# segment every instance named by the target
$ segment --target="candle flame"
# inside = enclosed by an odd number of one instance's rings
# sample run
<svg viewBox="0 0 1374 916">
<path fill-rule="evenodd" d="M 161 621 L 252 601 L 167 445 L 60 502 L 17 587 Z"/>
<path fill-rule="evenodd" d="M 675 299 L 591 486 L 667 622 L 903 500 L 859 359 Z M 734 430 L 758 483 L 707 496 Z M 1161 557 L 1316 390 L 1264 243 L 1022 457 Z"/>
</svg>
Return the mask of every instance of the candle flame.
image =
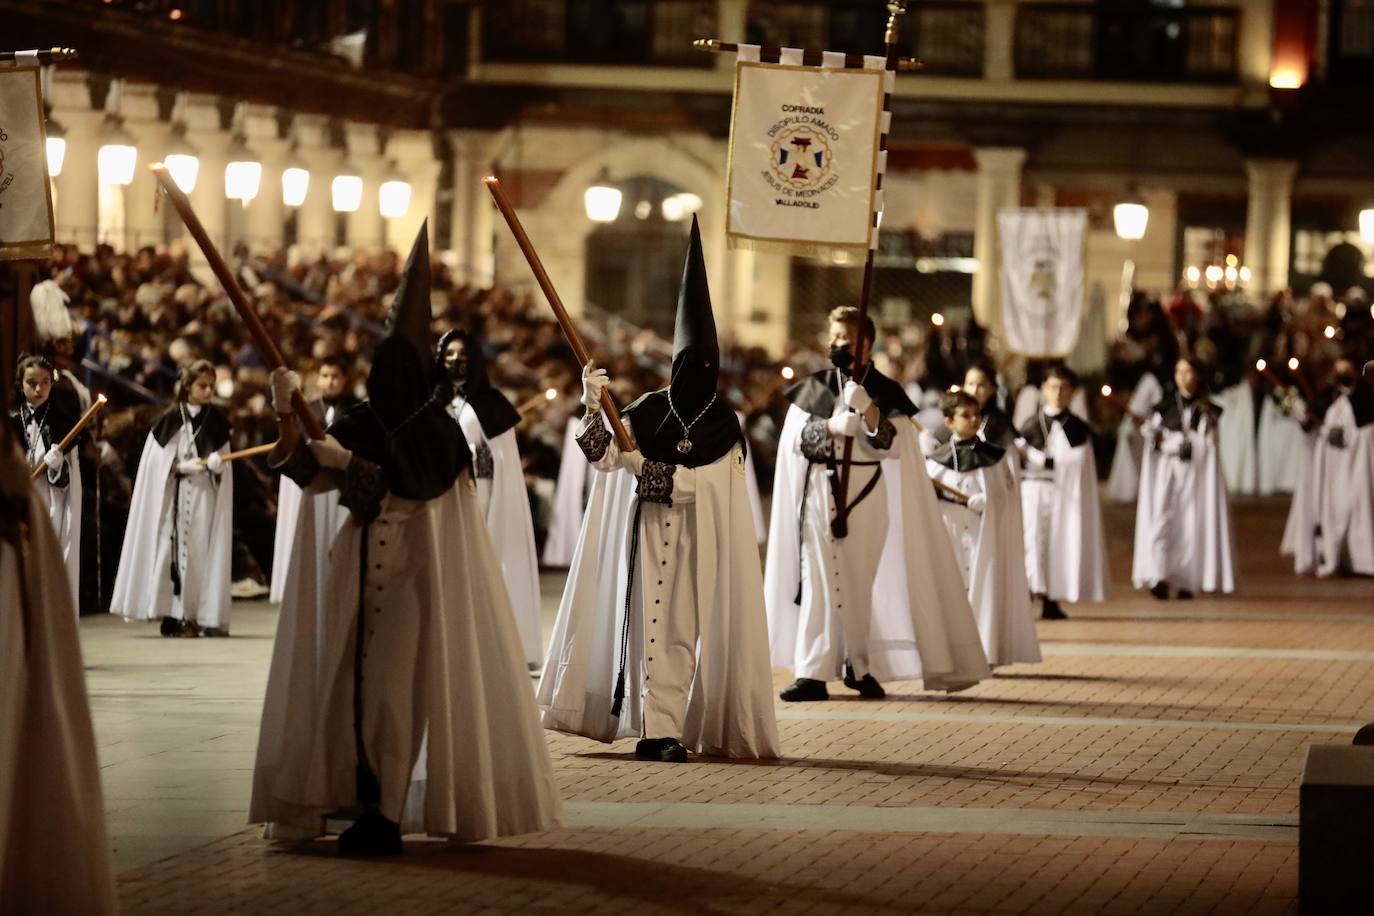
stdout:
<svg viewBox="0 0 1374 916">
<path fill-rule="evenodd" d="M 1263 372 L 1267 367 L 1267 363 L 1264 359 L 1260 359 L 1256 361 L 1255 367 L 1258 371 Z"/>
<path fill-rule="evenodd" d="M 1298 358 L 1293 357 L 1288 360 L 1288 366 L 1289 370 L 1294 371 L 1298 369 L 1300 364 Z"/>
<path fill-rule="evenodd" d="M 781 370 L 781 374 L 784 379 L 791 380 L 795 375 L 795 371 L 789 366 L 783 366 Z"/>
<path fill-rule="evenodd" d="M 97 397 L 97 403 L 102 405 L 107 402 L 107 397 L 103 393 L 99 393 Z"/>
<path fill-rule="evenodd" d="M 544 395 L 546 399 L 550 401 L 554 400 L 557 396 L 557 388 L 551 387 L 546 390 Z"/>
<path fill-rule="evenodd" d="M 1105 384 L 1101 386 L 1101 392 L 1103 396 L 1108 397 L 1112 395 L 1113 390 L 1111 386 Z"/>
<path fill-rule="evenodd" d="M 482 182 L 488 185 L 499 184 L 499 179 L 493 175 L 489 175 L 482 178 Z"/>
<path fill-rule="evenodd" d="M 937 327 L 943 326 L 944 322 L 944 317 L 941 313 L 937 312 L 931 316 L 932 324 Z"/>
</svg>

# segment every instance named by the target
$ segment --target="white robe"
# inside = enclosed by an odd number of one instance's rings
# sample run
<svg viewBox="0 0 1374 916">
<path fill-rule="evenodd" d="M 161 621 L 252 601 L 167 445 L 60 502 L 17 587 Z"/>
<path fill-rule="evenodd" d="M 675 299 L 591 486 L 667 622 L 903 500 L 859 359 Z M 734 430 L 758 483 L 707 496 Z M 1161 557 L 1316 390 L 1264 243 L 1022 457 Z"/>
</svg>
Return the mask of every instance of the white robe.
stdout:
<svg viewBox="0 0 1374 916">
<path fill-rule="evenodd" d="M 1217 427 L 1223 470 L 1229 492 L 1235 494 L 1255 494 L 1258 489 L 1258 470 L 1259 460 L 1256 448 L 1256 430 L 1254 408 L 1254 392 L 1248 382 L 1244 381 L 1218 393 L 1212 400 L 1224 410 Z"/>
<path fill-rule="evenodd" d="M 892 418 L 897 434 L 891 449 L 880 453 L 856 439 L 856 460 L 881 460 L 882 474 L 873 492 L 853 509 L 846 538 L 836 543 L 829 529 L 834 505 L 825 466 L 812 464 L 800 454 L 800 436 L 810 414 L 794 405 L 789 409 L 780 439 L 766 568 L 765 589 L 773 664 L 793 671 L 797 676 L 821 680 L 839 679 L 845 661 L 853 663 L 857 677 L 869 672 L 878 680 L 922 680 L 929 690 L 961 690 L 990 675 L 952 549 L 938 534 L 940 515 L 911 422 L 900 416 Z M 874 468 L 856 467 L 851 473 L 849 497 L 853 499 L 872 474 Z M 808 474 L 804 535 L 802 529 L 802 491 Z M 846 409 L 837 398 L 836 413 Z M 797 602 L 800 581 L 802 603 Z"/>
<path fill-rule="evenodd" d="M 443 495 L 423 502 L 386 495 L 378 518 L 365 528 L 351 515 L 336 535 L 322 579 L 317 572 L 317 503 L 309 498 L 301 503 L 264 706 L 248 821 L 266 823 L 270 839 L 300 839 L 324 835 L 326 816 L 357 801 L 353 707 L 354 660 L 360 599 L 368 622 L 363 650 L 363 723 L 368 759 L 381 784 L 381 814 L 401 825 L 402 831 L 471 842 L 550 829 L 560 824 L 560 804 L 547 748 L 540 730 L 522 650 L 497 559 L 479 509 L 474 485 L 465 471 Z M 359 595 L 360 564 L 365 536 L 368 566 Z"/>
<path fill-rule="evenodd" d="M 1136 519 L 1132 580 L 1136 588 L 1146 588 L 1160 582 L 1191 592 L 1233 592 L 1235 588 L 1234 551 L 1228 497 L 1222 472 L 1216 425 L 1205 418 L 1196 430 L 1171 431 L 1161 429 L 1159 413 L 1155 413 L 1146 429 L 1160 435 L 1160 446 L 1145 449 Z M 1178 456 L 1183 442 L 1191 443 L 1191 459 L 1183 462 Z"/>
<path fill-rule="evenodd" d="M 60 475 L 46 469 L 34 482 L 33 491 L 53 527 L 60 547 L 62 560 L 66 570 L 74 606 L 79 616 L 80 574 L 81 551 L 82 485 L 78 452 L 80 446 L 74 446 L 63 456 L 68 479 L 67 486 L 59 487 L 51 482 Z M 27 432 L 27 439 L 31 443 L 27 460 L 31 468 L 40 464 L 49 447 L 58 443 L 43 444 L 36 425 L 31 424 Z"/>
<path fill-rule="evenodd" d="M 179 478 L 175 474 L 178 462 L 196 455 L 189 424 L 183 424 L 164 447 L 150 432 L 139 464 L 110 611 L 132 621 L 148 621 L 168 617 L 195 622 L 201 627 L 227 629 L 230 624 L 233 476 L 227 464 L 219 475 L 208 471 Z M 181 594 L 175 596 L 171 573 L 174 523 L 177 531 L 178 565 L 182 583 Z M 227 442 L 217 450 L 227 454 Z"/>
<path fill-rule="evenodd" d="M 1307 458 L 1295 489 L 1281 551 L 1295 557 L 1295 572 L 1326 577 L 1342 573 L 1374 575 L 1374 422 L 1358 428 L 1349 398 L 1343 394 L 1330 406 L 1319 429 L 1311 435 Z M 1341 429 L 1344 447 L 1332 445 L 1332 430 Z"/>
<path fill-rule="evenodd" d="M 492 477 L 476 479 L 479 508 L 485 520 L 500 562 L 528 666 L 543 662 L 542 611 L 537 555 L 528 495 L 514 428 L 509 429 L 492 439 L 488 439 L 474 410 L 460 398 L 448 407 L 450 415 L 461 409 L 457 419 L 474 458 L 483 447 L 489 450 L 492 462 Z"/>
<path fill-rule="evenodd" d="M 1072 447 L 1061 426 L 1053 424 L 1044 452 L 1024 444 L 1031 466 L 1020 480 L 1027 580 L 1031 592 L 1058 602 L 1104 602 L 1110 583 L 1092 440 Z M 1046 458 L 1053 458 L 1053 469 L 1044 470 Z"/>
<path fill-rule="evenodd" d="M 60 555 L 61 548 L 49 525 L 40 518 L 45 512 L 35 486 L 29 489 L 27 546 L 21 555 L 10 542 L 0 538 L 0 910 L 9 913 L 113 914 L 117 910 L 97 758 L 80 649 L 77 615 Z M 0 468 L 0 473 L 21 474 L 17 457 L 12 468 Z"/>
<path fill-rule="evenodd" d="M 956 561 L 966 583 L 970 603 L 987 660 L 991 666 L 1040 662 L 1041 658 L 1026 575 L 1020 500 L 1008 459 L 1004 459 L 991 466 L 961 473 L 931 460 L 926 461 L 930 476 L 970 496 L 982 492 L 987 502 L 979 513 L 958 502 L 940 500 L 945 525 L 956 556 Z"/>
<path fill-rule="evenodd" d="M 769 759 L 779 755 L 761 578 L 754 531 L 745 486 L 744 457 L 738 445 L 709 466 L 675 468 L 671 506 L 637 501 L 635 476 L 619 468 L 619 450 L 613 439 L 599 462 L 537 695 L 546 728 L 608 742 L 627 737 L 675 738 L 697 754 Z M 627 603 L 631 534 L 638 504 L 640 514 L 633 589 Z M 618 717 L 611 714 L 622 652 L 625 656 L 623 706 Z"/>
<path fill-rule="evenodd" d="M 752 449 L 747 449 L 745 460 L 745 477 L 748 496 L 756 533 L 757 544 L 764 544 L 767 538 L 767 521 L 764 514 Z M 736 412 L 742 428 L 745 419 L 742 413 Z"/>
<path fill-rule="evenodd" d="M 576 443 L 581 418 L 575 416 L 567 421 L 552 506 L 551 519 L 542 556 L 544 564 L 551 567 L 566 568 L 571 565 L 578 539 L 587 498 L 588 466 Z"/>
<path fill-rule="evenodd" d="M 1306 436 L 1298 419 L 1272 398 L 1266 394 L 1262 402 L 1258 428 L 1258 491 L 1262 496 L 1294 492 L 1306 447 Z"/>
<path fill-rule="evenodd" d="M 290 554 L 298 515 L 303 495 L 300 487 L 286 476 L 282 476 L 279 482 L 273 563 L 269 599 L 273 603 L 281 603 L 284 594 Z M 328 546 L 349 513 L 339 505 L 338 490 L 327 490 L 313 494 L 322 523 L 316 526 L 321 548 L 316 554 L 322 564 L 327 560 Z M 322 423 L 326 428 L 334 421 L 335 407 L 327 405 Z"/>
<path fill-rule="evenodd" d="M 1118 428 L 1117 445 L 1108 478 L 1107 499 L 1114 503 L 1129 503 L 1137 501 L 1145 441 L 1135 420 L 1128 414 L 1122 418 Z M 1146 372 L 1141 378 L 1128 403 L 1131 412 L 1142 418 L 1148 418 L 1163 396 L 1163 388 L 1153 373 Z"/>
</svg>

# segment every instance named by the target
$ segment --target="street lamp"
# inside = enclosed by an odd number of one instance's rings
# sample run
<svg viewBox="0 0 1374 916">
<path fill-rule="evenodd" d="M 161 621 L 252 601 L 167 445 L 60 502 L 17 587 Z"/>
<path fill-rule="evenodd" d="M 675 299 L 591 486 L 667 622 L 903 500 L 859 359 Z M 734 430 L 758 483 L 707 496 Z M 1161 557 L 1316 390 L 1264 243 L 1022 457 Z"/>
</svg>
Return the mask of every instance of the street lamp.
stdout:
<svg viewBox="0 0 1374 916">
<path fill-rule="evenodd" d="M 225 168 L 225 192 L 228 199 L 241 201 L 244 206 L 256 197 L 260 187 L 263 166 L 256 156 L 249 150 L 241 136 L 236 136 L 232 141 L 228 154 L 229 160 Z"/>
<path fill-rule="evenodd" d="M 310 174 L 308 170 L 298 167 L 292 167 L 284 170 L 281 177 L 283 205 L 290 207 L 300 207 L 306 199 L 310 181 Z"/>
<path fill-rule="evenodd" d="M 132 182 L 137 159 L 137 150 L 132 137 L 118 122 L 111 122 L 104 144 L 99 148 L 97 156 L 98 177 L 101 182 L 108 185 L 127 185 Z"/>
<path fill-rule="evenodd" d="M 355 174 L 346 173 L 336 176 L 333 180 L 331 186 L 332 205 L 335 212 L 342 213 L 349 213 L 356 212 L 360 207 L 363 188 L 363 182 L 361 177 Z"/>
<path fill-rule="evenodd" d="M 46 155 L 49 178 L 55 178 L 60 175 L 64 163 L 66 147 L 65 130 L 56 120 L 48 119 L 46 127 L 47 131 L 46 142 Z"/>
<path fill-rule="evenodd" d="M 197 151 L 187 143 L 181 131 L 177 131 L 174 135 L 171 143 L 163 158 L 163 162 L 174 181 L 181 191 L 187 194 L 192 193 L 198 179 L 199 162 Z"/>
<path fill-rule="evenodd" d="M 587 217 L 594 222 L 608 223 L 615 221 L 619 213 L 623 196 L 621 191 L 610 184 L 609 170 L 603 166 L 594 184 L 584 192 L 584 205 Z"/>
<path fill-rule="evenodd" d="M 1121 239 L 1134 241 L 1142 239 L 1146 231 L 1149 213 L 1148 208 L 1138 197 L 1130 196 L 1114 207 L 1113 212 L 1114 225 L 1116 233 Z"/>
<path fill-rule="evenodd" d="M 394 165 L 389 170 L 392 177 L 382 183 L 378 190 L 379 207 L 382 217 L 391 219 L 400 218 L 405 216 L 409 208 L 412 192 L 411 184 L 399 177 Z"/>
</svg>

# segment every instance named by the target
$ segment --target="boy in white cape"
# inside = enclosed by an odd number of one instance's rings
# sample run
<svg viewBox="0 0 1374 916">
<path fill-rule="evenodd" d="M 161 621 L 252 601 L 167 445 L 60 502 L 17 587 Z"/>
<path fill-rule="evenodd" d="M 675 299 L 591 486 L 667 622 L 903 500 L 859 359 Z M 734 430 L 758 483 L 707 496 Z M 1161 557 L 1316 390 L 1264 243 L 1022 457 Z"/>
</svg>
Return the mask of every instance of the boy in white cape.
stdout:
<svg viewBox="0 0 1374 916">
<path fill-rule="evenodd" d="M 1078 380 L 1068 367 L 1056 363 L 1046 368 L 1041 386 L 1041 406 L 1020 428 L 1016 445 L 1024 457 L 1021 492 L 1027 578 L 1032 594 L 1042 599 L 1042 619 L 1065 619 L 1060 602 L 1105 601 L 1109 580 L 1091 427 L 1068 408 Z"/>
<path fill-rule="evenodd" d="M 273 394 L 283 436 L 268 462 L 289 474 L 310 494 L 332 486 L 350 514 L 319 563 L 314 499 L 301 503 L 264 704 L 248 821 L 265 823 L 269 839 L 300 840 L 323 836 L 328 819 L 353 819 L 338 841 L 341 854 L 390 855 L 400 852 L 402 833 L 420 833 L 465 842 L 546 830 L 560 824 L 559 800 L 501 570 L 477 504 L 468 447 L 434 385 L 429 337 L 430 295 L 427 227 L 422 226 L 393 302 L 388 334 L 376 350 L 367 384 L 368 400 L 336 420 L 325 439 L 303 444 L 290 412 L 294 378 L 283 369 L 273 373 Z"/>
<path fill-rule="evenodd" d="M 606 742 L 635 736 L 638 760 L 684 762 L 690 753 L 769 759 L 779 754 L 756 537 L 746 489 L 743 435 L 735 413 L 718 394 L 719 353 L 698 229 L 694 218 L 677 310 L 672 373 L 668 388 L 646 394 L 623 412 L 635 449 L 622 452 L 605 425 L 599 409 L 601 393 L 609 383 L 606 373 L 588 363 L 583 372 L 585 416 L 577 442 L 596 472 L 538 691 L 545 727 Z"/>
<path fill-rule="evenodd" d="M 978 436 L 984 422 L 976 399 L 965 391 L 948 392 L 941 404 L 951 438 L 930 453 L 926 463 L 932 478 L 965 495 L 964 501 L 940 493 L 945 524 L 968 589 L 968 597 L 988 662 L 992 667 L 1042 660 L 1030 604 L 1030 592 L 1026 576 L 1021 507 L 1010 466 L 1003 450 Z"/>
<path fill-rule="evenodd" d="M 861 343 L 870 353 L 875 336 L 873 323 L 848 306 L 830 313 L 831 369 L 815 372 L 787 390 L 790 405 L 779 443 L 765 583 L 773 664 L 793 671 L 797 679 L 779 694 L 785 702 L 828 700 L 827 681 L 838 680 L 869 700 L 885 697 L 882 680 L 923 680 L 925 689 L 951 691 L 967 688 L 990 674 L 949 544 L 939 533 L 939 512 L 910 417 L 917 411 L 901 387 L 867 362 L 851 377 L 855 348 Z M 847 522 L 842 535 L 831 527 L 836 514 L 833 492 L 846 435 L 853 439 Z"/>
</svg>

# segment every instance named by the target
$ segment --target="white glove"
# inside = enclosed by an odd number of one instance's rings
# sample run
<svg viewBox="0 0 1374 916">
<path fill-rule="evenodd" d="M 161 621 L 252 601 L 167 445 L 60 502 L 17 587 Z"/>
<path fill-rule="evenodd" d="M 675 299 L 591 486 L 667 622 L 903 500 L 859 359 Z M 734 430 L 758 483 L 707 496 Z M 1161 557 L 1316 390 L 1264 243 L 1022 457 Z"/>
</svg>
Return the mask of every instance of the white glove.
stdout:
<svg viewBox="0 0 1374 916">
<path fill-rule="evenodd" d="M 207 470 L 212 473 L 217 474 L 221 473 L 225 465 L 221 454 L 215 451 L 205 459 L 205 465 Z"/>
<path fill-rule="evenodd" d="M 197 459 L 190 459 L 181 461 L 177 465 L 177 470 L 180 475 L 187 476 L 204 473 L 206 467 Z"/>
<path fill-rule="evenodd" d="M 55 472 L 61 467 L 64 459 L 62 454 L 56 446 L 52 446 L 43 456 L 43 460 L 48 469 Z"/>
<path fill-rule="evenodd" d="M 860 429 L 861 417 L 856 413 L 848 412 L 831 418 L 827 423 L 827 427 L 833 438 L 855 437 Z"/>
<path fill-rule="evenodd" d="M 845 383 L 843 391 L 843 398 L 845 405 L 860 414 L 864 414 L 873 403 L 871 397 L 861 385 L 851 379 Z"/>
<path fill-rule="evenodd" d="M 984 510 L 986 506 L 986 496 L 982 493 L 976 493 L 969 497 L 967 505 L 970 510 L 981 514 Z"/>
<path fill-rule="evenodd" d="M 341 470 L 347 467 L 352 457 L 352 452 L 341 445 L 333 436 L 328 435 L 322 440 L 309 440 L 309 446 L 319 464 L 323 467 Z"/>
<path fill-rule="evenodd" d="M 641 475 L 645 460 L 641 452 L 637 449 L 626 452 L 622 452 L 620 456 L 620 462 L 622 467 L 636 477 Z"/>
<path fill-rule="evenodd" d="M 300 390 L 300 379 L 295 373 L 285 368 L 280 367 L 272 370 L 270 377 L 272 393 L 272 402 L 275 411 L 280 414 L 293 412 L 292 401 L 292 393 Z"/>
<path fill-rule="evenodd" d="M 595 367 L 594 362 L 588 362 L 583 368 L 582 376 L 583 392 L 581 403 L 590 410 L 599 410 L 601 401 L 601 392 L 609 386 L 610 382 L 608 375 L 605 369 Z"/>
</svg>

